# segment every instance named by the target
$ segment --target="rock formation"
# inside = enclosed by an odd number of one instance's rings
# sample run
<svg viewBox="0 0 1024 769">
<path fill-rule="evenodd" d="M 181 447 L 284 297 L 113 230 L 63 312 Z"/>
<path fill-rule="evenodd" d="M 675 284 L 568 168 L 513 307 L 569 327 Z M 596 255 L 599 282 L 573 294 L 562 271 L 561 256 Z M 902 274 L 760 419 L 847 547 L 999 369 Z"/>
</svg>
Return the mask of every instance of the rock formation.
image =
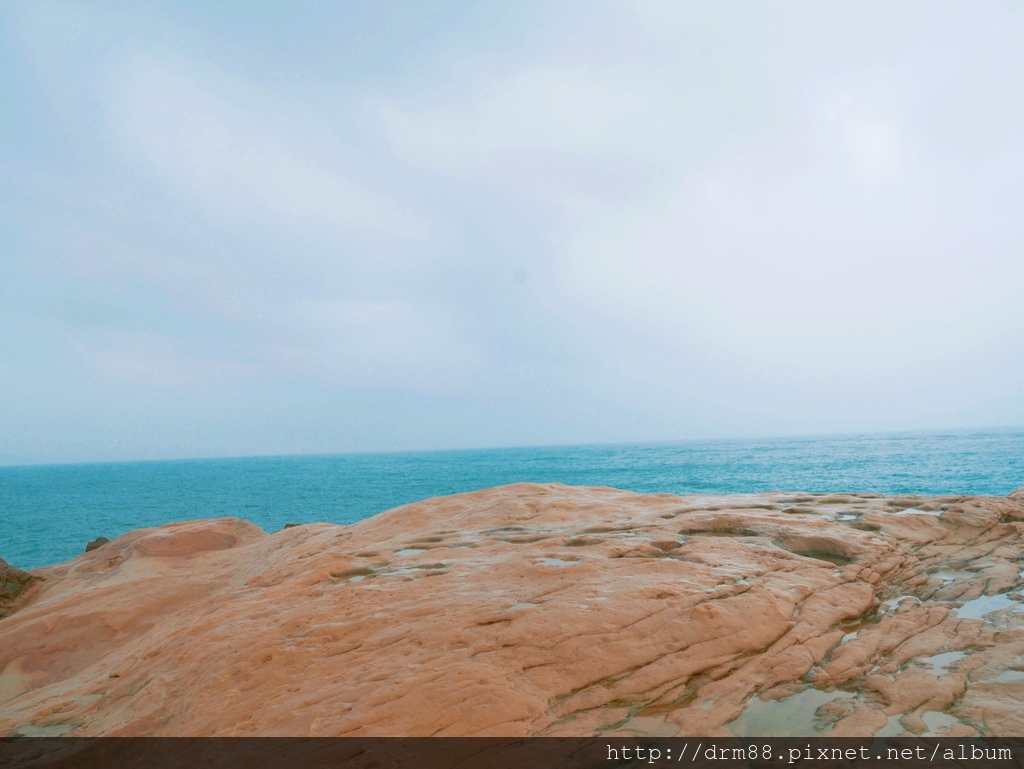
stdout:
<svg viewBox="0 0 1024 769">
<path fill-rule="evenodd" d="M 91 552 L 96 549 L 109 542 L 109 538 L 100 536 L 95 539 L 88 542 L 85 548 L 85 552 Z"/>
<path fill-rule="evenodd" d="M 14 597 L 0 625 L 0 735 L 654 735 L 748 736 L 912 734 L 1015 735 L 1024 733 L 1024 607 L 1021 585 L 1024 492 L 1005 497 L 885 497 L 871 494 L 708 496 L 643 495 L 610 489 L 521 484 L 410 504 L 349 526 L 313 523 L 270 533 L 237 519 L 193 521 L 131 532 L 65 564 L 35 571 L 33 588 Z M 3 585 L 26 583 L 4 564 Z"/>
<path fill-rule="evenodd" d="M 0 557 L 0 618 L 14 611 L 19 603 L 18 599 L 37 581 L 29 573 L 11 566 Z"/>
</svg>

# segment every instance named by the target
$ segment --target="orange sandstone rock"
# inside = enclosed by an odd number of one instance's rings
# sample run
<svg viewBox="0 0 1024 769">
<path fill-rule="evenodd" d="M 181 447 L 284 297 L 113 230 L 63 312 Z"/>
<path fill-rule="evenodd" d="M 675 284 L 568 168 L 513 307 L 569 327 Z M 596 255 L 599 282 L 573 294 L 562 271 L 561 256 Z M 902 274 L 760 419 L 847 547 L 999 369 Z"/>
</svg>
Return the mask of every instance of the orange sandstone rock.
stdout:
<svg viewBox="0 0 1024 769">
<path fill-rule="evenodd" d="M 66 563 L 16 578 L 32 588 L 8 600 L 0 628 L 0 735 L 630 735 L 775 736 L 900 734 L 1007 735 L 1024 733 L 1024 596 L 1020 595 L 1024 490 L 1003 498 L 784 494 L 714 497 L 643 495 L 611 489 L 520 484 L 407 505 L 350 526 L 311 523 L 268 534 L 236 519 L 193 521 L 132 532 Z"/>
</svg>

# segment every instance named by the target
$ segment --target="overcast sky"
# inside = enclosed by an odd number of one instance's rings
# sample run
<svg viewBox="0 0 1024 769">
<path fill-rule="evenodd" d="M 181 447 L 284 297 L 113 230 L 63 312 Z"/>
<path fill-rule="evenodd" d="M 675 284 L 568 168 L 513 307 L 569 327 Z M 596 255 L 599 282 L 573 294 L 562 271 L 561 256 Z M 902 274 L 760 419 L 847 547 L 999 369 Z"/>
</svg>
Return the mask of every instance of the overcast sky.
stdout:
<svg viewBox="0 0 1024 769">
<path fill-rule="evenodd" d="M 1017 3 L 508 2 L 64 3 L 33 0 L 0 4 L 0 463 L 49 462 L 559 444 L 1024 425 L 1024 7 Z"/>
</svg>

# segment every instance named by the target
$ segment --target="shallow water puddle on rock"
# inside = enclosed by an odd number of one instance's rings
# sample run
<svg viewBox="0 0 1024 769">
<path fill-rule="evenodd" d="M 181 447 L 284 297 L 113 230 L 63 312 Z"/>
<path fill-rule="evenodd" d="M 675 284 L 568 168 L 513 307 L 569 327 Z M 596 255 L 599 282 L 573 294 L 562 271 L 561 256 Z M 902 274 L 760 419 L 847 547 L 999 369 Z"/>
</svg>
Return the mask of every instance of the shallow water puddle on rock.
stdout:
<svg viewBox="0 0 1024 769">
<path fill-rule="evenodd" d="M 874 734 L 875 738 L 888 737 L 894 737 L 907 732 L 900 723 L 901 714 L 894 716 L 889 716 L 887 720 L 887 724 Z"/>
<path fill-rule="evenodd" d="M 839 624 L 847 635 L 854 635 L 863 630 L 877 625 L 879 620 L 878 614 L 874 612 L 858 618 L 850 619 Z"/>
<path fill-rule="evenodd" d="M 618 730 L 634 730 L 655 737 L 671 737 L 676 735 L 680 729 L 679 725 L 667 722 L 666 717 L 662 716 L 635 716 L 627 720 Z"/>
<path fill-rule="evenodd" d="M 935 576 L 939 577 L 945 582 L 951 582 L 960 579 L 972 579 L 977 575 L 973 572 L 962 570 L 944 570 L 936 572 Z"/>
<path fill-rule="evenodd" d="M 965 602 L 962 607 L 955 609 L 957 616 L 962 619 L 982 619 L 984 615 L 994 612 L 1011 608 L 1016 609 L 1022 608 L 1020 604 L 1010 598 L 1005 594 L 1000 594 L 989 596 L 982 596 Z"/>
<path fill-rule="evenodd" d="M 765 701 L 756 697 L 751 699 L 742 713 L 735 719 L 724 726 L 735 737 L 762 737 L 783 736 L 806 737 L 815 736 L 820 733 L 816 725 L 818 708 L 840 698 L 854 698 L 855 694 L 841 691 L 827 692 L 816 689 L 810 688 L 781 700 Z"/>
<path fill-rule="evenodd" d="M 58 724 L 40 727 L 33 724 L 24 724 L 15 728 L 15 732 L 20 736 L 27 737 L 58 737 L 62 736 L 73 729 L 73 726 L 68 724 Z"/>
<path fill-rule="evenodd" d="M 928 728 L 928 732 L 922 736 L 938 736 L 938 731 L 951 727 L 965 725 L 959 719 L 947 713 L 936 711 L 929 711 L 922 714 L 922 719 Z"/>
<path fill-rule="evenodd" d="M 955 662 L 966 657 L 966 652 L 946 652 L 919 659 L 921 662 L 932 667 L 938 671 L 944 671 L 948 672 L 949 666 Z"/>
<path fill-rule="evenodd" d="M 531 602 L 521 602 L 512 606 L 505 610 L 507 612 L 511 612 L 523 610 L 528 608 L 532 608 L 538 606 L 539 604 Z"/>
<path fill-rule="evenodd" d="M 880 618 L 875 614 L 851 620 L 841 623 L 840 628 L 844 631 L 844 635 L 840 640 L 837 646 L 845 644 L 857 638 L 863 630 L 877 625 Z"/>
<path fill-rule="evenodd" d="M 402 557 L 411 556 L 419 554 L 425 552 L 425 549 L 413 548 L 406 548 L 401 550 L 395 551 L 395 555 Z"/>
<path fill-rule="evenodd" d="M 556 558 L 542 558 L 538 560 L 539 564 L 550 566 L 560 567 L 576 565 L 580 561 L 572 560 L 567 560 Z"/>
<path fill-rule="evenodd" d="M 430 563 L 428 564 L 421 564 L 397 567 L 382 573 L 381 576 L 409 575 L 414 574 L 425 576 L 443 572 L 447 565 L 443 563 Z"/>
<path fill-rule="evenodd" d="M 387 571 L 383 576 L 407 575 L 417 573 L 420 569 L 414 566 L 406 566 L 392 569 Z"/>
<path fill-rule="evenodd" d="M 895 609 L 906 599 L 913 599 L 916 603 L 921 603 L 920 599 L 916 596 L 910 595 L 902 595 L 882 602 L 879 607 L 879 611 L 886 613 Z"/>
<path fill-rule="evenodd" d="M 1005 683 L 1024 680 L 1024 671 L 1016 670 L 1005 670 L 991 681 L 998 683 Z"/>
</svg>

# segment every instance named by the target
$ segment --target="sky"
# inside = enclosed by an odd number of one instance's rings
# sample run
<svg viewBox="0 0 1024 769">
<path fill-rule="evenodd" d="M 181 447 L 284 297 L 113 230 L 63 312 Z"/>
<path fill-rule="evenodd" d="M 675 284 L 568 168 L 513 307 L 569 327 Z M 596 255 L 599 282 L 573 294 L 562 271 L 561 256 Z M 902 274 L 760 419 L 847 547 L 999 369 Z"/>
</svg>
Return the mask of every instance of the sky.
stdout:
<svg viewBox="0 0 1024 769">
<path fill-rule="evenodd" d="M 1024 45 L 1024 6 L 1013 2 L 504 2 L 311 2 L 228 4 L 204 2 L 11 2 L 0 9 L 0 464 L 495 447 L 1024 426 Z"/>
</svg>

